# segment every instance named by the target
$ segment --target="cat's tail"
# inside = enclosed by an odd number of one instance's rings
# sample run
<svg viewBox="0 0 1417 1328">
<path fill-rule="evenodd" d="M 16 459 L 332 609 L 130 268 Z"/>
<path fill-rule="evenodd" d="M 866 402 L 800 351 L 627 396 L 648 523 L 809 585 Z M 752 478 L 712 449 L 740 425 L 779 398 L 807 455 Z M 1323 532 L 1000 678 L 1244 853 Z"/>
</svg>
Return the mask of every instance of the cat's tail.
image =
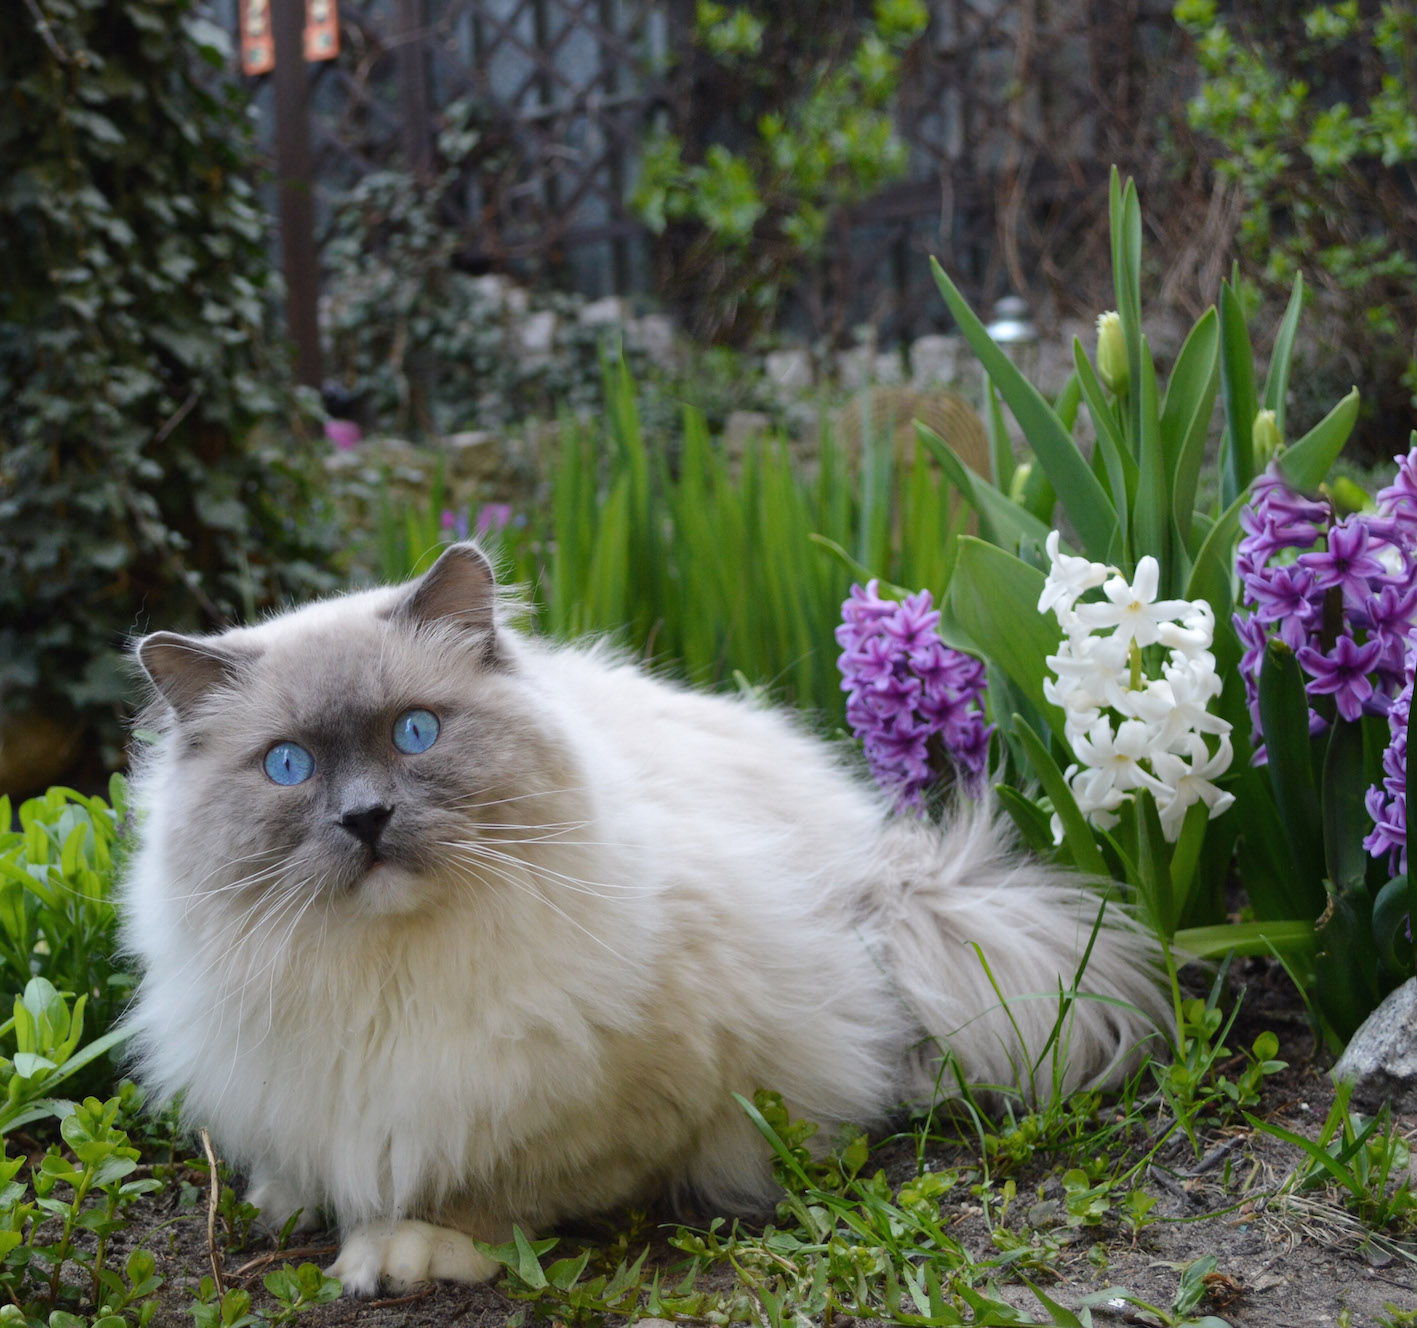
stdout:
<svg viewBox="0 0 1417 1328">
<path fill-rule="evenodd" d="M 1033 1099 L 1112 1079 L 1136 1061 L 1140 1048 L 1166 1024 L 1168 1002 L 1162 997 L 1159 947 L 1117 903 L 1105 906 L 1100 892 L 1078 878 L 1021 855 L 993 808 L 962 802 L 940 826 L 898 821 L 883 832 L 876 877 L 869 895 L 872 935 L 888 979 L 923 1033 L 911 1055 L 905 1092 L 914 1101 L 955 1092 L 957 1070 L 971 1085 L 1019 1086 Z"/>
</svg>

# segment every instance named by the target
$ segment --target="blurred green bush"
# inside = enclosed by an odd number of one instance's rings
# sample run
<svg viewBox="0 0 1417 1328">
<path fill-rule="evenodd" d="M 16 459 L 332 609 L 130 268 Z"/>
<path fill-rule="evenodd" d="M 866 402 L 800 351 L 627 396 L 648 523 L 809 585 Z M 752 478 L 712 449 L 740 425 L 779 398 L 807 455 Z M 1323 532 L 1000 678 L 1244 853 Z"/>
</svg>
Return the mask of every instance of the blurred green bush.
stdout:
<svg viewBox="0 0 1417 1328">
<path fill-rule="evenodd" d="M 99 736 L 111 760 L 117 745 L 119 704 L 128 688 L 118 647 L 135 626 L 198 627 L 330 584 L 322 566 L 332 545 L 312 511 L 317 453 L 297 409 L 285 357 L 265 333 L 273 287 L 245 101 L 222 71 L 228 55 L 224 33 L 198 15 L 192 0 L 38 0 L 0 6 L 0 298 L 0 684 L 0 718 L 32 712 Z"/>
</svg>

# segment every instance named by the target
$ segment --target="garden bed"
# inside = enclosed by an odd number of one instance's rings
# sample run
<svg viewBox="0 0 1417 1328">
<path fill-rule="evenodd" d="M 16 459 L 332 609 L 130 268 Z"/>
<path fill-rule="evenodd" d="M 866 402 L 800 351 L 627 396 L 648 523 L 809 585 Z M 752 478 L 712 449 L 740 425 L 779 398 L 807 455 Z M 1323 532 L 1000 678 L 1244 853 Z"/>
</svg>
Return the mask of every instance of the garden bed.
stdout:
<svg viewBox="0 0 1417 1328">
<path fill-rule="evenodd" d="M 1028 1283 L 1073 1314 L 1110 1286 L 1174 1315 L 1164 1320 L 1120 1299 L 1091 1307 L 1096 1324 L 1183 1324 L 1207 1315 L 1247 1328 L 1327 1324 L 1400 1325 L 1417 1320 L 1417 1204 L 1395 1203 L 1395 1220 L 1382 1230 L 1360 1218 L 1337 1185 L 1285 1186 L 1305 1158 L 1296 1147 L 1258 1129 L 1214 1102 L 1196 1112 L 1198 1153 L 1180 1129 L 1158 1146 L 1170 1113 L 1139 1092 L 1107 1100 L 1092 1117 L 1076 1105 L 1061 1109 L 1031 1148 L 998 1127 L 975 1127 L 966 1120 L 937 1125 L 919 1153 L 914 1129 L 875 1145 L 859 1176 L 883 1169 L 897 1203 L 916 1176 L 958 1173 L 959 1180 L 939 1197 L 940 1229 L 951 1243 L 939 1250 L 944 1315 L 919 1314 L 914 1323 L 1004 1323 L 1010 1306 L 1024 1323 L 1072 1323 L 1040 1302 Z M 685 1231 L 666 1216 L 624 1215 L 599 1229 L 566 1230 L 542 1266 L 589 1245 L 590 1263 L 568 1290 L 535 1290 L 514 1274 L 485 1286 L 438 1284 L 362 1303 L 345 1299 L 308 1308 L 300 1323 L 368 1328 L 438 1328 L 461 1323 L 491 1328 L 524 1320 L 563 1323 L 614 1321 L 652 1309 L 687 1321 L 826 1322 L 851 1312 L 840 1298 L 831 1316 L 791 1292 L 813 1257 L 790 1252 L 779 1268 L 762 1256 L 774 1229 L 750 1222 L 686 1285 Z M 1250 1115 L 1267 1123 L 1316 1139 L 1334 1107 L 1335 1092 L 1291 987 L 1262 961 L 1248 961 L 1242 978 L 1248 987 L 1226 1045 L 1249 1048 L 1265 1030 L 1275 1032 L 1286 1068 L 1267 1075 Z M 154 1253 L 164 1284 L 153 1325 L 188 1325 L 193 1292 L 211 1269 L 204 1173 L 190 1169 L 133 1211 L 129 1233 Z M 334 1236 L 319 1233 L 281 1255 L 258 1238 L 220 1254 L 227 1286 L 251 1288 L 257 1308 L 274 1315 L 261 1279 L 284 1262 L 331 1262 Z M 593 1277 L 648 1248 L 648 1257 L 630 1281 L 618 1315 L 595 1304 Z M 1237 1050 L 1210 1065 L 1210 1082 L 1237 1081 L 1248 1062 Z M 952 1277 L 982 1298 L 972 1311 L 950 1293 Z M 1125 1118 L 1129 1132 L 1102 1144 L 1103 1163 L 1091 1145 Z M 1070 1167 L 1089 1168 L 1091 1197 L 1080 1197 Z M 1393 1136 L 1417 1137 L 1417 1117 L 1393 1120 Z M 655 1281 L 678 1298 L 672 1307 L 654 1303 L 648 1290 Z M 1134 1193 L 1152 1197 L 1155 1204 L 1133 1224 Z M 1177 1299 L 1192 1284 L 1196 1292 L 1188 1313 Z M 1405 1147 L 1400 1148 L 1397 1183 L 1407 1180 Z M 779 1235 L 797 1226 L 786 1214 L 774 1226 Z M 703 1214 L 687 1224 L 689 1231 L 709 1229 Z M 826 1277 L 836 1287 L 841 1266 Z"/>
</svg>

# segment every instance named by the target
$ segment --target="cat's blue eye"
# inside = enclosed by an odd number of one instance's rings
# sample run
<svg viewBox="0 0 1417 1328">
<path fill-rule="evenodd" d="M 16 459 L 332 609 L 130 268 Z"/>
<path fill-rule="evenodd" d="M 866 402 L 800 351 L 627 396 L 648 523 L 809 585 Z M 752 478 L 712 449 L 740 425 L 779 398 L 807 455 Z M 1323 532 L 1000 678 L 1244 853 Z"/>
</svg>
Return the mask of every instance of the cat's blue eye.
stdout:
<svg viewBox="0 0 1417 1328">
<path fill-rule="evenodd" d="M 433 713 L 425 709 L 412 708 L 399 715 L 394 724 L 392 741 L 395 747 L 401 752 L 411 755 L 419 754 L 428 750 L 435 742 L 439 733 L 439 721 Z"/>
<path fill-rule="evenodd" d="M 286 786 L 297 785 L 309 779 L 314 771 L 315 761 L 308 751 L 294 742 L 283 741 L 272 747 L 264 758 L 264 771 L 275 784 Z"/>
</svg>

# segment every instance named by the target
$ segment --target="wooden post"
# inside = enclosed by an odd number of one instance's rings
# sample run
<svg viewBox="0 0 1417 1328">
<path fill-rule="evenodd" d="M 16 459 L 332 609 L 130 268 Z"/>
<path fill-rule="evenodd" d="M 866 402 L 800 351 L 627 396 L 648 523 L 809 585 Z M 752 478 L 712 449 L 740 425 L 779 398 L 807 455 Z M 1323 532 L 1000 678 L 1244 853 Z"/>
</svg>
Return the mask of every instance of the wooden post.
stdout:
<svg viewBox="0 0 1417 1328">
<path fill-rule="evenodd" d="M 432 114 L 425 49 L 425 0 L 397 0 L 395 14 L 396 62 L 403 144 L 408 169 L 417 179 L 426 180 L 431 177 L 433 165 L 432 136 Z"/>
<path fill-rule="evenodd" d="M 313 184 L 309 139 L 308 77 L 304 55 L 305 0 L 272 0 L 275 48 L 274 87 L 276 156 L 282 265 L 286 288 L 286 325 L 296 351 L 296 375 L 299 383 L 318 389 L 322 379 L 318 319 L 318 257 L 314 236 Z"/>
</svg>

